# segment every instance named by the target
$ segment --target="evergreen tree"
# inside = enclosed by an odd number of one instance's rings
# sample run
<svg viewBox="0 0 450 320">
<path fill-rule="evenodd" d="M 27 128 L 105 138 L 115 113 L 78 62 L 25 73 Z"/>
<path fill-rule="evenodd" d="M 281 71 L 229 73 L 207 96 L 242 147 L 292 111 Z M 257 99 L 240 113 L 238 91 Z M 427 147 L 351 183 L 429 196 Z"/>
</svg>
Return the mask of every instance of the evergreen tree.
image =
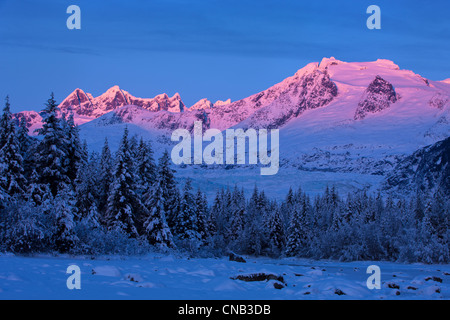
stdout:
<svg viewBox="0 0 450 320">
<path fill-rule="evenodd" d="M 75 181 L 75 186 L 76 206 L 78 210 L 79 216 L 81 220 L 90 216 L 94 213 L 98 213 L 98 207 L 97 202 L 99 198 L 100 194 L 98 187 L 100 183 L 98 179 L 97 172 L 97 154 L 93 153 L 90 161 L 85 162 L 83 161 L 80 166 Z M 99 216 L 95 216 L 94 220 L 99 220 Z"/>
<path fill-rule="evenodd" d="M 30 177 L 30 182 L 26 193 L 26 197 L 30 203 L 36 206 L 40 206 L 49 201 L 53 199 L 53 196 L 51 192 L 49 184 L 43 184 L 39 183 L 39 176 L 34 169 Z"/>
<path fill-rule="evenodd" d="M 207 196 L 203 194 L 199 188 L 198 190 L 195 199 L 196 218 L 198 222 L 197 224 L 197 228 L 203 242 L 207 242 L 206 241 L 209 237 L 207 224 L 208 210 L 208 205 L 206 197 Z"/>
<path fill-rule="evenodd" d="M 86 225 L 93 229 L 99 228 L 101 227 L 100 216 L 99 212 L 98 211 L 97 206 L 95 202 L 92 202 L 92 203 L 88 211 L 87 215 L 82 218 L 82 222 Z"/>
<path fill-rule="evenodd" d="M 19 125 L 17 131 L 17 138 L 19 145 L 20 150 L 19 151 L 21 155 L 23 160 L 24 174 L 26 178 L 29 178 L 33 169 L 34 155 L 35 151 L 36 139 L 31 137 L 29 134 L 29 130 L 27 124 L 25 116 L 21 116 L 19 121 Z"/>
<path fill-rule="evenodd" d="M 143 224 L 144 234 L 150 243 L 159 249 L 164 251 L 165 249 L 175 247 L 172 234 L 166 220 L 164 205 L 165 200 L 163 196 L 163 187 L 164 189 L 163 181 L 160 175 L 152 186 L 148 186 L 148 190 L 145 194 L 145 206 L 149 209 L 149 213 Z"/>
<path fill-rule="evenodd" d="M 74 221 L 77 215 L 76 201 L 71 186 L 67 185 L 59 191 L 54 200 L 52 211 L 54 216 L 55 221 L 54 242 L 55 248 L 60 252 L 68 252 L 75 247 L 78 238 L 75 233 L 75 223 Z"/>
<path fill-rule="evenodd" d="M 140 188 L 143 190 L 147 190 L 149 186 L 151 186 L 155 179 L 156 175 L 156 166 L 154 162 L 152 149 L 150 143 L 145 143 L 142 137 L 137 147 L 136 158 L 136 168 L 139 181 Z"/>
<path fill-rule="evenodd" d="M 246 206 L 245 199 L 244 195 L 239 191 L 236 184 L 232 194 L 232 198 L 231 207 L 229 208 L 230 214 L 230 218 L 229 235 L 228 237 L 230 241 L 235 243 L 234 246 L 235 248 L 243 240 L 243 236 L 245 225 Z"/>
<path fill-rule="evenodd" d="M 27 187 L 26 184 L 26 180 L 24 176 L 23 161 L 21 156 L 19 143 L 17 139 L 15 126 L 12 120 L 12 116 L 9 110 L 9 100 L 7 99 L 6 105 L 1 120 L 2 129 L 1 130 L 2 146 L 0 150 L 0 186 L 9 196 L 19 195 L 23 195 Z"/>
<path fill-rule="evenodd" d="M 76 179 L 79 167 L 87 163 L 87 152 L 81 143 L 79 135 L 79 131 L 78 126 L 76 126 L 74 122 L 73 113 L 70 113 L 68 118 L 66 119 L 64 114 L 61 120 L 62 121 L 63 131 L 64 136 L 66 145 L 65 145 L 67 161 L 67 174 L 69 179 L 73 184 Z"/>
<path fill-rule="evenodd" d="M 135 160 L 137 156 L 138 146 L 138 142 L 137 135 L 135 134 L 129 138 L 129 143 L 130 153 L 131 157 Z"/>
<path fill-rule="evenodd" d="M 67 155 L 65 147 L 67 143 L 61 124 L 61 120 L 57 118 L 57 114 L 58 108 L 52 92 L 50 99 L 47 102 L 46 107 L 43 111 L 43 127 L 37 130 L 38 133 L 42 138 L 37 147 L 36 158 L 36 171 L 39 177 L 39 183 L 44 184 L 48 184 L 52 193 L 54 196 L 68 184 L 71 182 L 68 175 L 67 168 Z"/>
<path fill-rule="evenodd" d="M 219 210 L 220 203 L 219 205 L 220 197 L 220 192 L 221 191 L 217 190 L 216 195 L 213 206 L 209 211 L 206 224 L 207 228 L 207 232 L 211 237 L 215 237 L 218 230 L 217 213 L 220 209 Z"/>
<path fill-rule="evenodd" d="M 263 218 L 264 214 L 263 207 L 263 203 L 260 202 L 263 198 L 259 193 L 258 188 L 255 186 L 253 193 L 251 197 L 247 206 L 247 212 L 245 222 L 244 233 L 244 237 L 242 247 L 244 253 L 255 255 L 261 255 L 263 248 Z"/>
<path fill-rule="evenodd" d="M 138 210 L 143 208 L 141 203 L 135 192 L 137 178 L 134 173 L 133 162 L 129 146 L 128 137 L 128 129 L 125 128 L 121 143 L 116 154 L 115 165 L 113 175 L 113 180 L 110 186 L 106 211 L 107 226 L 111 230 L 117 230 L 125 233 L 132 237 L 138 237 L 138 232 L 135 221 L 140 216 Z"/>
<path fill-rule="evenodd" d="M 98 165 L 99 169 L 98 196 L 98 208 L 101 212 L 105 212 L 108 200 L 109 189 L 111 184 L 113 180 L 113 174 L 112 176 L 113 168 L 113 160 L 109 146 L 107 137 L 105 139 Z"/>
<path fill-rule="evenodd" d="M 197 242 L 201 241 L 202 237 L 199 231 L 199 222 L 197 218 L 196 211 L 196 205 L 194 196 L 192 193 L 191 179 L 187 179 L 183 191 L 180 207 L 175 224 L 175 233 L 178 239 L 185 240 L 188 242 Z"/>
<path fill-rule="evenodd" d="M 309 232 L 308 219 L 307 220 L 308 212 L 308 204 L 307 200 L 306 195 L 303 195 L 301 202 L 294 205 L 293 210 L 290 216 L 290 221 L 288 231 L 286 249 L 286 256 L 294 256 L 303 255 L 307 253 L 308 249 Z"/>
<path fill-rule="evenodd" d="M 284 225 L 286 229 L 289 222 L 289 214 L 292 210 L 295 200 L 294 193 L 292 187 L 290 187 L 287 194 L 285 199 L 282 203 L 280 209 L 280 214 Z"/>
<path fill-rule="evenodd" d="M 10 109 L 9 96 L 6 96 L 5 101 L 5 107 L 4 107 L 2 116 L 0 118 L 0 150 L 5 144 L 8 136 L 9 136 L 11 128 L 12 115 Z"/>
<path fill-rule="evenodd" d="M 276 257 L 280 255 L 283 251 L 285 247 L 286 243 L 284 228 L 281 217 L 280 210 L 276 209 L 269 214 L 268 228 L 268 232 L 269 250 L 272 255 Z"/>
<path fill-rule="evenodd" d="M 178 189 L 176 185 L 174 173 L 176 172 L 170 167 L 170 155 L 166 149 L 158 162 L 157 173 L 157 178 L 161 180 L 161 184 L 163 195 L 164 202 L 163 204 L 169 227 L 173 230 L 174 226 L 174 222 L 178 214 L 179 209 L 178 206 L 180 202 L 180 197 Z"/>
</svg>

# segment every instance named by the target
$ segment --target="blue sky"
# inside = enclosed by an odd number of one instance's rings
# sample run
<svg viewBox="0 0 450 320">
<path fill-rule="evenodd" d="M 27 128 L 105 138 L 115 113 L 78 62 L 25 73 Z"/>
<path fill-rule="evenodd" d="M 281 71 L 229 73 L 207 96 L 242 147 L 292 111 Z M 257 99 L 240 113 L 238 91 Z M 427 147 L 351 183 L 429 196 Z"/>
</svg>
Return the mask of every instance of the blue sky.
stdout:
<svg viewBox="0 0 450 320">
<path fill-rule="evenodd" d="M 105 1 L 93 0 L 43 0 L 35 1 L 0 0 L 0 97 L 10 95 L 13 111 L 26 110 L 40 110 L 52 90 L 59 102 L 78 87 L 97 96 L 116 84 L 138 97 L 151 97 L 164 92 L 172 96 L 177 91 L 188 106 L 205 97 L 211 100 L 240 99 L 265 89 L 291 75 L 308 63 L 332 56 L 344 61 L 368 61 L 380 58 L 392 60 L 402 68 L 411 70 L 433 80 L 441 80 L 450 77 L 450 25 L 449 21 L 450 1 L 357 1 L 221 0 L 150 0 Z M 69 30 L 65 27 L 68 15 L 65 8 L 76 3 L 81 9 L 81 30 Z M 381 9 L 381 30 L 366 29 L 367 7 L 376 3 Z"/>
</svg>

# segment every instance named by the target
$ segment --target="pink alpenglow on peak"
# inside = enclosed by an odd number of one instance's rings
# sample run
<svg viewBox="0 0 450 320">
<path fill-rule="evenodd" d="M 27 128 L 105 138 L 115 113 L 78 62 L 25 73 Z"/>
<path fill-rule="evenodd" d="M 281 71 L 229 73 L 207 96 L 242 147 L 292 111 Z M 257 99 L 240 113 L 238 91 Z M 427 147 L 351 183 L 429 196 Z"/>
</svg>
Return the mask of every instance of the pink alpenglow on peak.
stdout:
<svg viewBox="0 0 450 320">
<path fill-rule="evenodd" d="M 226 101 L 219 100 L 214 103 L 214 104 L 209 100 L 206 98 L 204 98 L 200 100 L 199 101 L 189 108 L 189 110 L 200 110 L 211 109 L 215 107 L 218 107 L 227 105 L 231 103 L 231 99 L 227 99 Z"/>
<path fill-rule="evenodd" d="M 319 69 L 323 70 L 327 68 L 328 66 L 333 65 L 337 65 L 343 63 L 342 61 L 338 60 L 333 57 L 329 57 L 331 58 L 323 58 L 320 63 L 319 65 Z"/>
<path fill-rule="evenodd" d="M 211 109 L 213 106 L 212 102 L 209 100 L 205 98 L 203 98 L 197 102 L 187 110 L 200 110 Z"/>
<path fill-rule="evenodd" d="M 388 117 L 398 122 L 403 121 L 408 125 L 427 116 L 438 121 L 427 136 L 440 137 L 446 132 L 447 114 L 450 103 L 450 79 L 435 81 L 424 78 L 410 70 L 401 70 L 394 62 L 384 59 L 365 62 L 346 62 L 331 58 L 324 58 L 319 62 L 311 62 L 287 78 L 262 91 L 236 101 L 226 100 L 213 103 L 205 97 L 187 109 L 178 93 L 170 97 L 165 92 L 152 98 L 138 98 L 117 86 L 113 86 L 100 96 L 95 97 L 81 89 L 74 90 L 60 105 L 61 110 L 67 114 L 73 111 L 75 123 L 85 124 L 105 115 L 105 119 L 93 122 L 105 124 L 108 117 L 106 113 L 122 114 L 124 122 L 132 122 L 147 130 L 173 130 L 173 128 L 192 128 L 193 121 L 202 120 L 205 127 L 209 127 L 224 130 L 234 127 L 245 129 L 278 128 L 294 123 L 300 124 L 314 123 L 316 129 L 319 123 L 326 127 L 332 127 L 337 124 L 354 124 L 358 122 L 367 123 Z M 41 117 L 35 112 L 26 117 L 33 127 L 37 126 Z"/>
<path fill-rule="evenodd" d="M 228 99 L 224 101 L 220 100 L 219 100 L 214 103 L 214 107 L 220 106 L 227 105 L 231 103 L 231 99 Z"/>
<path fill-rule="evenodd" d="M 184 112 L 185 106 L 181 99 L 180 95 L 176 93 L 171 97 L 164 93 L 156 96 L 153 98 L 141 98 L 135 97 L 128 92 L 115 85 L 98 97 L 93 97 L 90 93 L 85 93 L 82 89 L 77 89 L 68 96 L 59 106 L 62 111 L 67 113 L 71 111 L 85 119 L 94 119 L 106 113 L 127 105 L 135 105 L 150 111 L 158 111 L 163 110 L 171 112 Z"/>
</svg>

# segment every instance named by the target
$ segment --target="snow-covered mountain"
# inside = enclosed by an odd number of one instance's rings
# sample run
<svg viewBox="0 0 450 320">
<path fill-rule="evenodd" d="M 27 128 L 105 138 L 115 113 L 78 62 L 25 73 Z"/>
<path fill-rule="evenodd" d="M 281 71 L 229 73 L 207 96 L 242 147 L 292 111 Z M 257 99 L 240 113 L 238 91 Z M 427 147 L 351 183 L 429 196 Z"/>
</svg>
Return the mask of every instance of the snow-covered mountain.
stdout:
<svg viewBox="0 0 450 320">
<path fill-rule="evenodd" d="M 227 99 L 226 101 L 219 100 L 214 103 L 213 103 L 209 100 L 207 98 L 203 98 L 197 102 L 192 106 L 189 109 L 190 111 L 195 110 L 206 110 L 211 109 L 215 107 L 219 107 L 230 104 L 231 103 L 231 99 Z"/>
<path fill-rule="evenodd" d="M 33 135 L 35 134 L 35 130 L 42 127 L 42 117 L 38 112 L 34 111 L 21 111 L 23 112 L 15 113 L 13 116 L 18 122 L 21 117 L 25 117 L 26 122 L 29 130 L 29 133 Z"/>
<path fill-rule="evenodd" d="M 161 94 L 153 98 L 138 98 L 133 96 L 126 91 L 119 88 L 119 86 L 113 86 L 103 94 L 94 98 L 91 94 L 87 93 L 80 89 L 77 89 L 70 94 L 59 106 L 62 112 L 68 112 L 72 111 L 76 114 L 78 119 L 81 117 L 96 118 L 123 106 L 130 105 L 134 105 L 153 112 L 163 110 L 176 113 L 184 111 L 185 106 L 178 93 L 170 97 L 166 94 Z"/>
<path fill-rule="evenodd" d="M 263 91 L 237 101 L 219 101 L 214 103 L 204 98 L 190 108 L 186 108 L 178 93 L 172 97 L 162 94 L 150 99 L 136 98 L 116 86 L 96 98 L 78 88 L 59 105 L 63 112 L 74 111 L 76 123 L 80 124 L 81 134 L 93 149 L 99 148 L 107 136 L 113 148 L 119 140 L 125 125 L 134 133 L 150 138 L 157 143 L 156 151 L 171 148 L 170 135 L 173 130 L 180 128 L 192 129 L 194 121 L 202 120 L 205 128 L 214 128 L 222 130 L 233 127 L 250 128 L 278 128 L 280 132 L 280 172 L 269 180 L 284 192 L 283 186 L 296 185 L 301 174 L 315 173 L 313 177 L 302 177 L 319 189 L 327 184 L 334 183 L 361 188 L 378 183 L 403 159 L 417 150 L 450 136 L 450 81 L 431 81 L 409 70 L 402 70 L 392 61 L 379 59 L 371 62 L 342 62 L 331 57 L 306 65 L 292 76 Z M 252 185 L 261 180 L 259 172 L 249 167 L 241 171 L 236 167 L 239 174 L 236 179 L 247 179 Z M 236 182 L 228 166 L 226 174 L 219 172 L 225 168 L 215 167 L 214 175 L 227 177 L 225 184 Z M 33 126 L 40 120 L 34 113 Z M 283 179 L 281 187 L 277 179 Z M 27 115 L 31 120 L 33 113 Z"/>
</svg>

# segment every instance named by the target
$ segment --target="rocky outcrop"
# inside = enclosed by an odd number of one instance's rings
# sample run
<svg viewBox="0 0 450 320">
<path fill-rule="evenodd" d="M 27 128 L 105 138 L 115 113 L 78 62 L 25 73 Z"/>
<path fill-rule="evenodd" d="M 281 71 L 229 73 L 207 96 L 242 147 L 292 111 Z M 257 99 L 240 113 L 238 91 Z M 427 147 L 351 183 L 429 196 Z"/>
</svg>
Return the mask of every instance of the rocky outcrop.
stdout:
<svg viewBox="0 0 450 320">
<path fill-rule="evenodd" d="M 391 104 L 396 102 L 398 99 L 397 95 L 392 84 L 385 80 L 379 76 L 377 76 L 368 87 L 365 91 L 362 98 L 359 103 L 356 111 L 354 117 L 355 120 L 360 120 L 365 118 L 368 113 L 377 113 L 390 107 Z"/>
</svg>

